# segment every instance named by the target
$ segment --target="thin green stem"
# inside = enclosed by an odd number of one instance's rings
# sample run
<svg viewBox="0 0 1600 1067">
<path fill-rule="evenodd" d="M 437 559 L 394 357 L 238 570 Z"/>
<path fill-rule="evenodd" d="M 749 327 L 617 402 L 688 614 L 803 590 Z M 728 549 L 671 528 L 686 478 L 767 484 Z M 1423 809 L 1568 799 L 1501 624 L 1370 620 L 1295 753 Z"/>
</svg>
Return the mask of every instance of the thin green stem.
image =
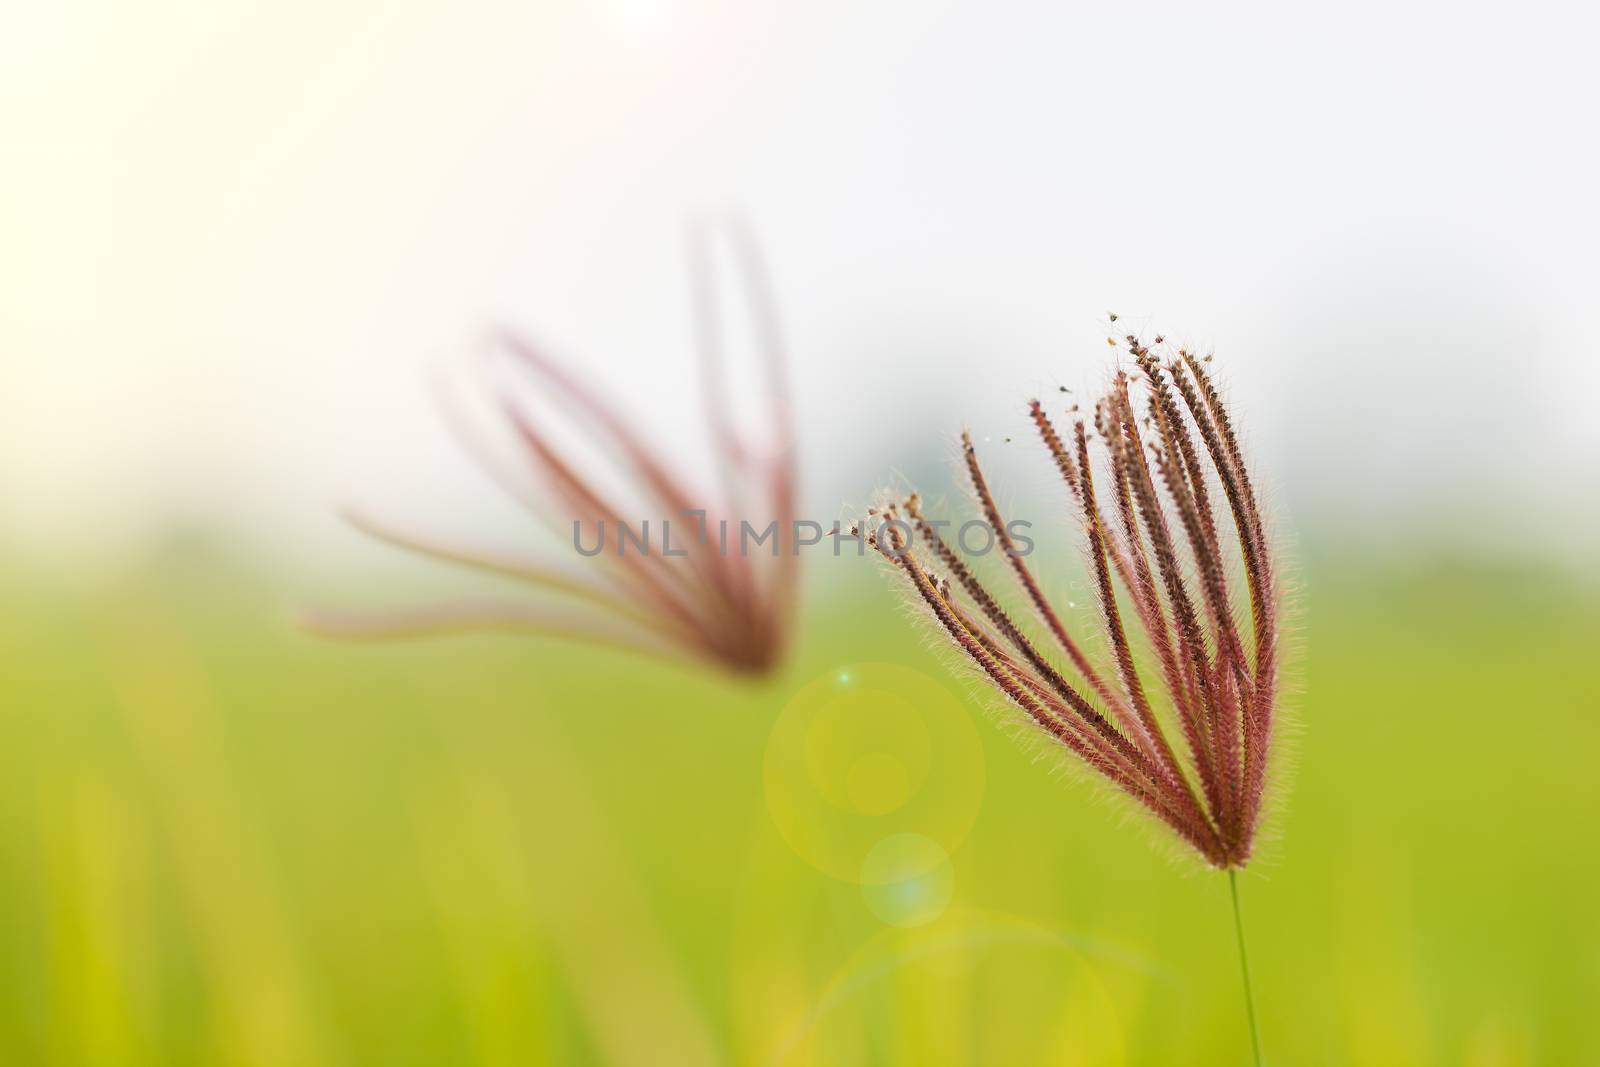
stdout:
<svg viewBox="0 0 1600 1067">
<path fill-rule="evenodd" d="M 1263 1061 L 1247 952 L 1235 869 L 1229 868 L 1228 873 L 1241 969 L 1243 980 L 1246 1006 L 1255 1067 L 1262 1067 Z"/>
</svg>

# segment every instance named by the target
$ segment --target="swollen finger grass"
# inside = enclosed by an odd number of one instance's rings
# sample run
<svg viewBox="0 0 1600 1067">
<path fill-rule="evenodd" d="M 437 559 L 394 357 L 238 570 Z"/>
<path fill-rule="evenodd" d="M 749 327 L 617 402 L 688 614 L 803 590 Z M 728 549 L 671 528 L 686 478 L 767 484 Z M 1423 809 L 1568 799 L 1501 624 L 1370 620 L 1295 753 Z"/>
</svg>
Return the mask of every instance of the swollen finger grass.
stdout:
<svg viewBox="0 0 1600 1067">
<path fill-rule="evenodd" d="M 1063 436 L 1037 399 L 1027 408 L 1035 430 L 1064 483 L 1083 534 L 1106 656 L 1097 661 L 1065 621 L 1016 544 L 988 483 L 970 434 L 962 435 L 962 460 L 973 497 L 1050 649 L 1029 638 L 996 594 L 942 537 L 915 494 L 872 513 L 880 521 L 864 535 L 909 584 L 945 636 L 1029 720 L 1151 815 L 1214 867 L 1233 873 L 1251 860 L 1260 823 L 1274 726 L 1279 673 L 1279 593 L 1265 520 L 1229 412 L 1202 358 L 1130 335 L 1123 342 L 1133 366 L 1117 371 L 1089 421 L 1078 417 Z"/>
<path fill-rule="evenodd" d="M 413 534 L 353 511 L 345 517 L 362 532 L 396 547 L 511 579 L 538 596 L 463 600 L 402 610 L 313 612 L 304 619 L 312 629 L 336 637 L 380 638 L 488 628 L 535 633 L 714 668 L 730 675 L 761 678 L 777 671 L 790 645 L 798 592 L 797 551 L 727 552 L 727 526 L 768 519 L 779 541 L 794 529 L 797 453 L 787 385 L 786 356 L 770 280 L 754 237 L 730 220 L 721 230 L 742 288 L 759 355 L 760 413 L 771 440 L 753 441 L 737 426 L 716 295 L 712 228 L 691 230 L 690 261 L 704 413 L 679 413 L 684 422 L 700 418 L 709 432 L 716 490 L 697 489 L 705 474 L 667 463 L 660 441 L 647 436 L 606 390 L 591 386 L 539 345 L 511 331 L 496 332 L 494 351 L 508 359 L 523 389 L 499 391 L 495 419 L 514 445 L 509 469 L 478 442 L 483 428 L 451 423 L 475 458 L 538 518 L 562 532 L 571 527 L 574 548 L 587 559 L 580 568 L 564 560 L 524 559 Z M 671 549 L 668 530 L 675 520 L 692 530 Z M 629 510 L 656 520 L 661 550 L 651 549 L 650 518 L 629 519 Z M 564 444 L 554 431 L 564 423 L 577 432 Z"/>
</svg>

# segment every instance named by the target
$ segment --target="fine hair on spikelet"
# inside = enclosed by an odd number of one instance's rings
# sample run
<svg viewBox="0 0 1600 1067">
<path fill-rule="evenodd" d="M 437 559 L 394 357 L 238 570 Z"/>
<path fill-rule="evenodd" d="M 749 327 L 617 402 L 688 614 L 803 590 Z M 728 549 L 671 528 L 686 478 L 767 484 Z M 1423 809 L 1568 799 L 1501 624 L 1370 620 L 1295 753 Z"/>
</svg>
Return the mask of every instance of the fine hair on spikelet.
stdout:
<svg viewBox="0 0 1600 1067">
<path fill-rule="evenodd" d="M 1071 754 L 1064 763 L 1086 769 L 1217 869 L 1243 868 L 1253 858 L 1266 802 L 1281 692 L 1283 583 L 1275 545 L 1230 412 L 1204 358 L 1157 335 L 1151 343 L 1131 334 L 1112 341 L 1127 357 L 1090 413 L 1069 407 L 1070 423 L 1061 430 L 1038 398 L 1026 406 L 1034 432 L 1054 466 L 1081 534 L 1097 626 L 1087 628 L 1046 589 L 998 502 L 970 432 L 961 435 L 960 464 L 975 512 L 989 530 L 1021 607 L 1003 600 L 995 583 L 945 535 L 914 492 L 894 495 L 870 510 L 859 532 L 904 581 L 941 642 L 1004 697 L 1045 751 Z"/>
</svg>

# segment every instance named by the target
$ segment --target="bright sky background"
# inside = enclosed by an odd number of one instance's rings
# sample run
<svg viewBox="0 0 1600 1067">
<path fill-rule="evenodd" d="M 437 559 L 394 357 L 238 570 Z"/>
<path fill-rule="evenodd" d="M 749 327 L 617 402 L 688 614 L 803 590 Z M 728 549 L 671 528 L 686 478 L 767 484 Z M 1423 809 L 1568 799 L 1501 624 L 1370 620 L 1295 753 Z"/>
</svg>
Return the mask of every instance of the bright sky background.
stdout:
<svg viewBox="0 0 1600 1067">
<path fill-rule="evenodd" d="M 758 223 L 777 276 L 794 356 L 810 512 L 831 519 L 898 467 L 932 473 L 963 420 L 995 438 L 1021 428 L 1020 402 L 1032 390 L 1092 384 L 1106 368 L 1105 309 L 1218 349 L 1261 456 L 1304 535 L 1378 541 L 1443 530 L 1471 545 L 1571 552 L 1592 541 L 1600 482 L 1600 370 L 1591 309 L 1600 291 L 1595 25 L 1571 5 L 1334 5 L 806 3 L 603 0 L 566 4 L 56 3 L 7 5 L 0 19 L 0 543 L 75 566 L 129 552 L 185 522 L 216 522 L 288 561 L 358 558 L 372 550 L 330 517 L 342 498 L 458 530 L 505 522 L 505 505 L 452 449 L 425 395 L 428 370 L 461 358 L 492 320 L 515 321 L 556 342 L 651 424 L 670 430 L 694 401 L 680 229 L 688 211 L 736 203 Z"/>
</svg>

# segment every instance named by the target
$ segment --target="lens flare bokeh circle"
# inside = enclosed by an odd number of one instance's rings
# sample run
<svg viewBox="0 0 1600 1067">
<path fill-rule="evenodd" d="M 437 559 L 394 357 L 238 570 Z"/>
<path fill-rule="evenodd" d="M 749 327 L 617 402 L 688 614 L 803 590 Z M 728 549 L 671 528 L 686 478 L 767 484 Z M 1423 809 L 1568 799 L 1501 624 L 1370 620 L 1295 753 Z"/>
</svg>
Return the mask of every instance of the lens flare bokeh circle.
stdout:
<svg viewBox="0 0 1600 1067">
<path fill-rule="evenodd" d="M 979 809 L 985 784 L 981 741 L 966 708 L 953 692 L 929 676 L 899 665 L 874 662 L 845 667 L 814 679 L 796 692 L 778 718 L 768 741 L 764 769 L 766 799 L 773 821 L 789 846 L 812 866 L 834 877 L 865 886 L 922 878 L 947 859 L 968 833 Z M 929 866 L 929 870 L 908 870 L 907 864 Z"/>
<path fill-rule="evenodd" d="M 916 833 L 900 833 L 884 838 L 866 855 L 859 875 L 863 899 L 872 913 L 885 923 L 906 928 L 922 926 L 940 917 L 951 902 L 953 891 L 953 871 L 947 851 L 931 839 Z"/>
</svg>

